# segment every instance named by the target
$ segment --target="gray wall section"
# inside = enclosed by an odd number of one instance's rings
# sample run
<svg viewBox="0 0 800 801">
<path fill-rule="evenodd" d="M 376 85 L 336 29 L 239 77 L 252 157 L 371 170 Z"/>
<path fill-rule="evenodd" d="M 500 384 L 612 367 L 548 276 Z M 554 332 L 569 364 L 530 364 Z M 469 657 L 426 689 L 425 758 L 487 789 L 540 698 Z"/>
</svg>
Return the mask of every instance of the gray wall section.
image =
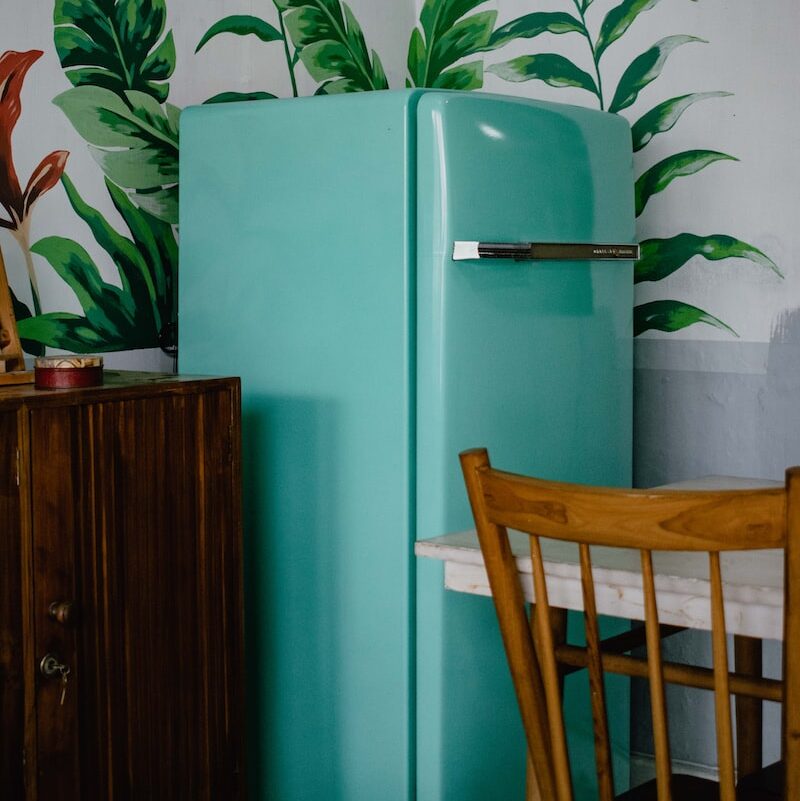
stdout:
<svg viewBox="0 0 800 801">
<path fill-rule="evenodd" d="M 670 723 L 670 744 L 674 770 L 711 777 L 716 771 L 717 760 L 714 717 L 715 713 L 712 693 L 697 689 L 667 685 L 666 699 Z M 648 686 L 646 681 L 634 679 L 631 686 L 631 751 L 635 756 L 632 760 L 632 771 L 641 771 L 641 775 L 632 776 L 632 785 L 654 775 L 654 769 L 647 758 L 653 754 L 652 732 Z M 707 632 L 687 631 L 676 635 L 664 642 L 662 654 L 669 661 L 712 667 L 710 637 Z M 779 730 L 780 726 L 780 705 L 765 701 L 764 708 L 764 764 L 770 764 L 780 758 Z M 764 674 L 774 679 L 780 676 L 781 647 L 779 643 L 767 640 L 764 644 Z M 729 641 L 729 658 L 733 664 L 732 641 Z"/>
<path fill-rule="evenodd" d="M 774 341 L 770 343 L 733 343 L 653 340 L 637 342 L 634 380 L 634 485 L 645 487 L 712 474 L 746 476 L 781 480 L 787 466 L 800 463 L 800 336 L 794 341 Z"/>
<path fill-rule="evenodd" d="M 657 340 L 637 340 L 635 350 L 634 405 L 634 484 L 640 488 L 713 474 L 746 476 L 781 480 L 787 466 L 800 463 L 800 310 L 780 317 L 770 343 Z M 709 693 L 670 687 L 668 702 L 672 724 L 673 759 L 712 767 L 716 765 L 713 700 Z M 706 633 L 688 632 L 672 638 L 665 646 L 665 658 L 710 665 L 709 637 Z M 649 702 L 645 685 L 636 683 L 632 699 L 632 751 L 652 754 Z M 774 704 L 765 705 L 765 759 L 777 759 L 779 714 Z M 765 644 L 765 674 L 779 676 L 780 646 L 774 642 Z"/>
</svg>

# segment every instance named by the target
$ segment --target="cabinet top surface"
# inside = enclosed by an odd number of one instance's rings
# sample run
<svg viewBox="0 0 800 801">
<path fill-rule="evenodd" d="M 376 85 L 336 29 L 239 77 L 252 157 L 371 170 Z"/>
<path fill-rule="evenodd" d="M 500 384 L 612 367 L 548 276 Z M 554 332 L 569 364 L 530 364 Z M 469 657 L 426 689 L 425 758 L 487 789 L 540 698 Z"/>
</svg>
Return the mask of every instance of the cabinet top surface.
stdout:
<svg viewBox="0 0 800 801">
<path fill-rule="evenodd" d="M 0 388 L 0 410 L 23 406 L 74 405 L 163 394 L 183 394 L 227 386 L 238 385 L 239 379 L 230 378 L 180 375 L 165 373 L 105 370 L 104 382 L 101 386 L 74 389 L 40 390 L 35 388 L 33 384 L 9 386 Z"/>
</svg>

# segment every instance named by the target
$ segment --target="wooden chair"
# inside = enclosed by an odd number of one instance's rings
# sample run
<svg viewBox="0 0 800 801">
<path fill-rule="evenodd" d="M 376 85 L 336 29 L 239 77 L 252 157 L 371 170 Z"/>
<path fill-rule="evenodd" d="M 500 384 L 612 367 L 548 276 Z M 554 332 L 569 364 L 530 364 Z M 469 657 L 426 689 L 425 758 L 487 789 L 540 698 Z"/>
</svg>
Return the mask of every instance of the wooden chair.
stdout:
<svg viewBox="0 0 800 801">
<path fill-rule="evenodd" d="M 559 686 L 559 664 L 588 667 L 600 801 L 615 801 L 603 681 L 603 671 L 649 678 L 655 750 L 656 779 L 617 797 L 617 801 L 669 801 L 673 799 L 736 801 L 779 798 L 800 800 L 800 672 L 800 612 L 796 598 L 800 589 L 800 467 L 787 470 L 785 488 L 726 491 L 664 491 L 605 489 L 545 481 L 492 469 L 486 449 L 462 452 L 462 467 L 523 722 L 535 781 L 528 781 L 528 797 L 550 801 L 573 801 L 573 796 Z M 785 548 L 784 681 L 747 677 L 728 672 L 720 551 Z M 708 551 L 711 592 L 713 670 L 662 662 L 651 551 Z M 590 555 L 590 545 L 638 549 L 641 555 L 645 614 L 646 659 L 604 651 L 600 641 Z M 664 681 L 714 690 L 720 783 L 671 773 Z M 730 694 L 783 701 L 782 762 L 735 785 Z M 579 547 L 587 647 L 569 646 L 554 639 L 539 537 L 571 541 Z M 530 537 L 535 603 L 529 620 L 506 528 L 527 533 Z M 786 789 L 773 794 L 763 788 L 777 770 Z"/>
</svg>

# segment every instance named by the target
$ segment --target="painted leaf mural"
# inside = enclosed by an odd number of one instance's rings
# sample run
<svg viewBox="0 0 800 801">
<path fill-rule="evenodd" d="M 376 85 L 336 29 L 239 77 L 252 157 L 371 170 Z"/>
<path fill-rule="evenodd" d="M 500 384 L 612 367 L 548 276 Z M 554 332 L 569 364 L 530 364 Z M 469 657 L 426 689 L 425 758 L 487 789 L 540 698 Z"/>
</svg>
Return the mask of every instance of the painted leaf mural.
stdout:
<svg viewBox="0 0 800 801">
<path fill-rule="evenodd" d="M 684 112 L 695 103 L 706 99 L 732 96 L 729 92 L 716 91 L 716 92 L 693 93 L 666 100 L 661 103 L 646 113 L 632 125 L 633 152 L 639 151 L 649 143 L 654 136 L 672 129 Z"/>
<path fill-rule="evenodd" d="M 44 237 L 30 247 L 30 251 L 46 263 L 73 293 L 83 313 L 43 311 L 35 304 L 34 314 L 15 296 L 14 300 L 21 336 L 28 352 L 42 352 L 46 346 L 80 353 L 160 347 L 171 353 L 175 347 L 177 240 L 174 226 L 178 216 L 178 108 L 166 102 L 176 57 L 172 33 L 166 29 L 166 7 L 163 0 L 54 0 L 54 45 L 71 87 L 53 100 L 88 144 L 89 150 L 104 174 L 109 201 L 128 229 L 126 236 L 119 233 L 98 210 L 86 203 L 71 180 L 59 171 L 52 184 L 60 179 L 72 210 L 109 260 L 100 267 L 82 244 L 66 237 Z M 104 279 L 104 270 L 117 275 L 118 283 Z"/>
<path fill-rule="evenodd" d="M 58 149 L 38 161 L 27 180 L 19 181 L 11 154 L 11 133 L 19 120 L 22 79 L 43 52 L 5 53 L 0 59 L 0 227 L 11 232 L 21 247 L 31 286 L 30 308 L 16 295 L 13 300 L 28 352 L 41 352 L 44 346 L 81 351 L 174 345 L 177 256 L 179 109 L 167 101 L 177 54 L 164 0 L 53 0 L 54 46 L 68 82 L 54 101 L 87 145 L 106 187 L 109 218 L 85 203 L 72 181 L 63 174 L 68 153 Z M 581 91 L 587 103 L 631 117 L 633 152 L 647 159 L 647 149 L 656 138 L 663 152 L 638 171 L 635 209 L 655 228 L 660 204 L 686 182 L 708 181 L 717 170 L 732 170 L 737 156 L 719 151 L 712 138 L 669 149 L 670 133 L 684 119 L 710 108 L 705 101 L 726 99 L 730 92 L 685 90 L 654 98 L 663 75 L 704 40 L 687 32 L 663 30 L 661 37 L 640 41 L 641 17 L 660 5 L 660 0 L 553 0 L 546 11 L 532 1 L 523 15 L 506 21 L 498 18 L 504 4 L 483 0 L 423 0 L 408 42 L 406 86 L 469 90 L 482 88 L 487 72 L 505 81 Z M 264 19 L 253 3 L 211 24 L 195 46 L 199 58 L 211 58 L 210 43 L 222 37 L 245 37 L 283 55 L 292 95 L 298 95 L 296 70 L 300 64 L 316 83 L 317 94 L 389 88 L 383 65 L 349 5 L 341 0 L 263 0 Z M 645 239 L 634 280 L 652 286 L 690 265 L 706 270 L 712 262 L 740 259 L 780 277 L 782 272 L 766 253 L 732 234 L 672 231 Z M 636 307 L 636 333 L 678 331 L 690 325 L 710 325 L 732 335 L 734 330 L 717 315 L 678 299 L 665 298 Z M 78 223 L 74 239 L 46 237 L 30 245 L 31 209 L 44 193 L 63 189 Z M 82 312 L 43 311 L 36 271 L 52 269 L 78 301 Z M 205 102 L 275 98 L 280 93 L 271 75 L 243 91 L 223 91 Z M 94 244 L 78 243 L 81 233 L 92 238 Z M 629 58 L 619 60 L 623 46 Z"/>
<path fill-rule="evenodd" d="M 648 330 L 656 330 L 669 333 L 674 332 L 698 323 L 703 323 L 727 332 L 734 336 L 738 336 L 734 330 L 724 322 L 703 310 L 684 302 L 672 300 L 661 300 L 638 305 L 634 310 L 634 336 L 638 336 Z"/>
<path fill-rule="evenodd" d="M 177 223 L 178 186 L 178 109 L 165 102 L 169 92 L 168 80 L 175 68 L 175 49 L 171 30 L 165 33 L 166 11 L 164 0 L 93 0 L 89 3 L 76 0 L 56 0 L 54 8 L 54 38 L 57 52 L 66 76 L 74 86 L 53 100 L 90 145 L 90 151 L 108 178 L 129 193 L 134 203 L 166 222 Z"/>
<path fill-rule="evenodd" d="M 685 44 L 708 43 L 696 36 L 675 34 L 664 37 L 636 56 L 623 71 L 609 102 L 603 79 L 602 58 L 611 47 L 629 33 L 639 16 L 656 6 L 660 0 L 623 0 L 606 11 L 594 37 L 587 22 L 587 12 L 600 13 L 602 5 L 591 0 L 573 0 L 571 11 L 527 14 L 497 28 L 495 41 L 501 45 L 523 38 L 532 39 L 544 33 L 577 35 L 584 39 L 596 73 L 592 76 L 563 54 L 536 52 L 491 65 L 486 69 L 507 81 L 537 80 L 556 88 L 577 88 L 595 95 L 600 108 L 616 113 L 635 107 L 643 90 L 658 79 L 673 53 Z M 703 236 L 685 232 L 667 239 L 649 239 L 642 243 L 642 256 L 635 269 L 635 281 L 657 282 L 674 273 L 695 258 L 717 261 L 732 258 L 745 259 L 782 277 L 778 266 L 758 248 L 727 234 Z M 738 160 L 735 156 L 711 149 L 698 148 L 670 154 L 638 175 L 635 186 L 636 215 L 640 216 L 654 197 L 668 189 L 676 179 L 697 175 L 715 162 Z M 733 329 L 713 314 L 680 300 L 666 299 L 643 304 L 635 308 L 635 336 L 650 330 L 674 332 L 695 324 L 708 324 L 735 336 Z M 670 131 L 688 109 L 701 101 L 732 96 L 728 91 L 689 92 L 663 100 L 641 115 L 632 125 L 632 148 L 634 153 L 643 151 L 655 138 Z"/>
<path fill-rule="evenodd" d="M 661 0 L 623 0 L 611 4 L 587 0 L 564 0 L 564 10 L 534 11 L 498 25 L 497 12 L 484 0 L 424 0 L 410 37 L 407 55 L 407 86 L 466 90 L 481 89 L 486 71 L 508 82 L 538 81 L 552 87 L 578 89 L 590 93 L 600 108 L 616 113 L 635 109 L 641 93 L 659 78 L 676 51 L 684 45 L 708 43 L 700 37 L 678 33 L 665 36 L 639 53 L 623 70 L 611 92 L 604 84 L 604 55 L 620 41 L 627 40 L 641 15 L 655 8 Z M 227 17 L 211 27 L 198 45 L 198 50 L 212 38 L 223 33 L 258 36 L 264 43 L 283 40 L 295 94 L 293 67 L 300 59 L 318 84 L 318 93 L 387 88 L 379 56 L 368 48 L 349 6 L 336 0 L 272 0 L 278 12 L 279 28 L 253 17 Z M 651 239 L 643 244 L 642 259 L 636 269 L 636 281 L 660 281 L 699 256 L 709 261 L 740 258 L 781 275 L 776 265 L 762 251 L 726 233 L 704 236 L 684 232 L 669 239 Z M 656 196 L 668 190 L 675 180 L 697 175 L 716 162 L 737 161 L 734 155 L 700 147 L 668 155 L 639 174 L 635 185 L 637 217 Z M 732 96 L 726 91 L 691 92 L 661 100 L 632 123 L 632 152 L 642 152 L 655 138 L 672 130 L 687 110 L 701 101 Z M 649 330 L 671 332 L 701 322 L 729 332 L 733 330 L 716 316 L 678 300 L 664 300 L 637 309 L 636 334 Z M 484 65 L 485 55 L 515 42 L 531 41 L 544 35 L 584 42 L 593 71 L 587 71 L 574 60 L 574 54 L 537 51 Z M 272 96 L 258 91 L 246 94 L 224 93 L 211 101 Z M 293 56 L 289 53 L 287 31 L 295 48 Z"/>
<path fill-rule="evenodd" d="M 0 129 L 5 137 L 2 202 L 11 215 L 8 227 L 22 238 L 32 283 L 33 312 L 14 294 L 12 298 L 23 344 L 29 353 L 41 354 L 46 346 L 77 352 L 106 351 L 150 347 L 174 348 L 177 241 L 173 223 L 177 221 L 178 109 L 165 102 L 176 57 L 171 32 L 165 32 L 166 9 L 163 0 L 124 0 L 83 3 L 56 0 L 54 7 L 54 39 L 59 58 L 72 87 L 54 100 L 89 144 L 89 149 L 104 173 L 109 199 L 129 229 L 129 238 L 118 233 L 99 211 L 84 202 L 71 180 L 63 172 L 67 154 L 60 150 L 43 159 L 23 192 L 19 191 L 10 151 L 10 132 L 19 115 L 19 91 L 24 73 L 42 53 L 35 50 L 0 63 L 0 85 L 5 84 Z M 60 181 L 73 210 L 115 267 L 120 285 L 104 280 L 102 272 L 82 244 L 64 237 L 47 237 L 27 246 L 29 211 L 39 196 Z M 34 253 L 49 265 L 75 296 L 83 312 L 42 311 L 32 263 Z M 2 65 L 13 67 L 4 79 Z"/>
<path fill-rule="evenodd" d="M 196 54 L 209 42 L 220 35 L 229 34 L 240 36 L 254 36 L 264 43 L 277 42 L 282 43 L 287 67 L 294 97 L 298 96 L 295 67 L 299 59 L 299 51 L 290 52 L 290 42 L 287 34 L 283 16 L 283 6 L 276 0 L 272 0 L 277 16 L 278 28 L 261 18 L 246 14 L 230 15 L 213 24 L 203 36 L 195 49 Z M 228 91 L 217 94 L 204 102 L 208 103 L 233 102 L 260 99 L 275 99 L 276 95 L 263 89 L 249 92 L 240 92 Z"/>
<path fill-rule="evenodd" d="M 483 85 L 483 61 L 480 57 L 470 61 L 462 61 L 492 47 L 491 41 L 498 12 L 491 10 L 468 14 L 480 6 L 485 6 L 484 0 L 426 0 L 420 12 L 420 25 L 412 31 L 407 60 L 409 77 L 406 84 L 410 87 L 434 87 L 444 89 L 477 89 Z"/>
<path fill-rule="evenodd" d="M 594 48 L 594 59 L 599 60 L 606 48 L 619 39 L 628 29 L 642 12 L 652 9 L 660 0 L 625 0 L 619 5 L 611 9 L 604 18 Z M 585 13 L 586 6 L 582 9 Z"/>
<path fill-rule="evenodd" d="M 700 236 L 685 233 L 666 239 L 649 239 L 641 242 L 641 257 L 635 267 L 634 279 L 636 283 L 647 281 L 659 281 L 676 271 L 694 257 L 699 256 L 711 261 L 715 261 L 733 258 L 746 259 L 758 265 L 766 267 L 782 278 L 783 274 L 776 264 L 760 250 L 744 242 L 729 236 L 721 235 Z"/>
<path fill-rule="evenodd" d="M 388 89 L 388 83 L 379 55 L 368 47 L 361 26 L 348 5 L 340 0 L 273 0 L 277 21 L 277 28 L 265 20 L 252 15 L 233 15 L 220 20 L 209 28 L 198 44 L 195 52 L 199 52 L 212 39 L 223 34 L 254 36 L 266 43 L 281 41 L 294 97 L 298 96 L 295 68 L 300 61 L 313 79 L 319 83 L 316 94 L 331 94 Z M 212 103 L 273 98 L 277 96 L 262 89 L 249 92 L 224 91 L 206 101 Z"/>
<path fill-rule="evenodd" d="M 523 81 L 538 79 L 556 88 L 573 87 L 584 89 L 597 95 L 599 90 L 593 78 L 590 74 L 576 66 L 573 62 L 561 55 L 552 53 L 546 53 L 518 57 L 506 62 L 489 67 L 489 71 L 508 81 Z"/>
<path fill-rule="evenodd" d="M 145 92 L 159 102 L 166 101 L 169 89 L 167 82 L 174 69 L 176 57 L 172 31 L 165 33 L 166 9 L 164 0 L 90 0 L 56 0 L 54 11 L 54 40 L 57 52 L 66 76 L 74 86 L 102 86 L 118 94 L 131 90 Z"/>
<path fill-rule="evenodd" d="M 174 319 L 174 267 L 177 261 L 177 244 L 172 227 L 134 205 L 126 194 L 106 178 L 106 184 L 110 197 L 129 229 L 129 237 L 119 234 L 98 211 L 83 200 L 71 180 L 65 174 L 61 180 L 72 208 L 115 267 L 121 286 L 105 281 L 97 264 L 82 245 L 70 238 L 51 236 L 40 240 L 32 246 L 32 251 L 45 259 L 76 296 L 83 313 L 50 312 L 19 320 L 20 337 L 43 345 L 83 353 L 163 346 L 163 332 L 167 324 Z"/>
<path fill-rule="evenodd" d="M 107 177 L 118 186 L 128 190 L 134 203 L 168 223 L 178 223 L 178 110 L 170 106 L 162 106 L 149 95 L 135 91 L 125 91 L 121 96 L 103 87 L 82 86 L 70 90 L 56 97 L 53 102 L 62 109 L 77 131 L 89 144 L 89 150 Z"/>
<path fill-rule="evenodd" d="M 361 27 L 347 4 L 338 0 L 278 0 L 278 4 L 285 13 L 285 24 L 302 62 L 314 80 L 320 82 L 317 94 L 328 94 L 387 89 L 388 83 L 380 58 L 376 52 L 368 47 Z"/>
<path fill-rule="evenodd" d="M 609 111 L 618 112 L 632 105 L 636 100 L 640 92 L 660 75 L 669 56 L 677 47 L 692 42 L 705 42 L 697 37 L 676 35 L 661 40 L 635 59 L 624 72 L 618 84 L 613 98 L 609 107 Z"/>
<path fill-rule="evenodd" d="M 717 151 L 693 150 L 672 155 L 664 159 L 645 171 L 637 180 L 635 184 L 635 207 L 637 216 L 641 215 L 649 200 L 654 195 L 663 191 L 677 178 L 692 175 L 702 170 L 714 162 L 722 160 L 738 160 L 734 157 Z"/>
<path fill-rule="evenodd" d="M 496 49 L 517 39 L 534 38 L 544 33 L 561 34 L 573 32 L 582 33 L 584 24 L 567 12 L 533 12 L 503 25 L 498 27 L 492 35 L 489 42 L 489 49 Z"/>
<path fill-rule="evenodd" d="M 229 33 L 242 36 L 253 35 L 264 42 L 283 41 L 284 37 L 276 28 L 260 18 L 249 15 L 231 15 L 215 23 L 203 36 L 195 49 L 195 53 L 199 52 L 210 40 L 222 33 Z"/>
</svg>

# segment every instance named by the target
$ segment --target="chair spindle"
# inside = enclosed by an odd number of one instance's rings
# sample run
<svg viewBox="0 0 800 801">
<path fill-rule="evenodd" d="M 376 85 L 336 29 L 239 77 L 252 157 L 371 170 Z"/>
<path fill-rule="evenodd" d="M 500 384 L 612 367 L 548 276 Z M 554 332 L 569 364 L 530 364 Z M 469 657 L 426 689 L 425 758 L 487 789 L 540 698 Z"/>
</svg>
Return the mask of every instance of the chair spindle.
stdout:
<svg viewBox="0 0 800 801">
<path fill-rule="evenodd" d="M 717 746 L 719 767 L 720 801 L 735 801 L 735 785 L 731 712 L 726 629 L 725 624 L 723 594 L 719 552 L 713 552 L 709 553 L 712 624 L 712 643 Z"/>
<path fill-rule="evenodd" d="M 602 660 L 594 584 L 592 572 L 590 547 L 582 542 L 579 546 L 587 652 L 587 662 L 594 733 L 596 764 L 600 801 L 614 801 L 613 774 L 605 696 Z"/>
<path fill-rule="evenodd" d="M 555 650 L 551 625 L 544 567 L 539 537 L 531 534 L 530 541 L 535 597 L 534 611 L 538 640 L 541 645 L 538 655 L 545 692 L 549 727 L 553 752 L 553 764 L 559 801 L 572 801 L 573 797 L 565 730 L 562 712 L 559 673 L 555 657 Z"/>
<path fill-rule="evenodd" d="M 657 789 L 658 801 L 671 801 L 671 764 L 662 660 L 660 649 L 660 634 L 651 551 L 642 549 L 641 554 L 645 608 L 645 621 L 648 664 L 648 673 L 651 701 L 651 710 L 655 751 Z"/>
</svg>

